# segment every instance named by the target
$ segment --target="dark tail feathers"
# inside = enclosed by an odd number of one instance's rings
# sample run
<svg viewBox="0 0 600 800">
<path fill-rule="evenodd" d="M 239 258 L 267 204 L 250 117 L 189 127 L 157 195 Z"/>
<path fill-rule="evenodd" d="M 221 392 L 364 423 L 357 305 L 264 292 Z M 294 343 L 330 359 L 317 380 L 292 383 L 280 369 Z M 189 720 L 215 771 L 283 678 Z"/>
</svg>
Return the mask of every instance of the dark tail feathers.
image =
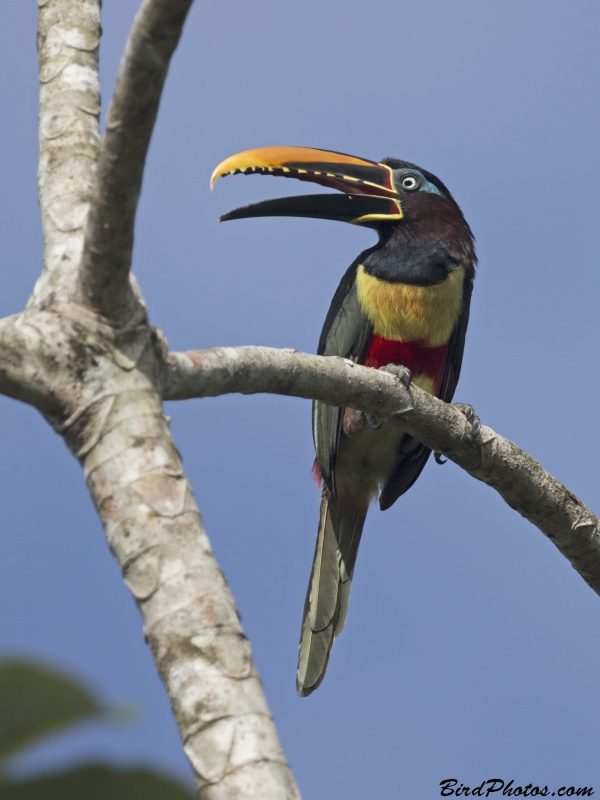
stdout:
<svg viewBox="0 0 600 800">
<path fill-rule="evenodd" d="M 325 675 L 334 638 L 341 633 L 346 620 L 353 572 L 368 505 L 368 500 L 363 504 L 349 503 L 341 498 L 333 501 L 324 489 L 321 503 L 318 533 L 314 559 L 304 609 L 299 649 L 297 676 L 297 690 L 300 696 L 307 696 L 319 686 Z"/>
</svg>

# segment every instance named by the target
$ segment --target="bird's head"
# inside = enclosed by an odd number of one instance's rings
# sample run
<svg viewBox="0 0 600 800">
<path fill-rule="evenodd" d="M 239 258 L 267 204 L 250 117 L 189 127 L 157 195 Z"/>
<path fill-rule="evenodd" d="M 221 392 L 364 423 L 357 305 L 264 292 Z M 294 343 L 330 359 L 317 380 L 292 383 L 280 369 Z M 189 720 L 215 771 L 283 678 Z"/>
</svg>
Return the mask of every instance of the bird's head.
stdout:
<svg viewBox="0 0 600 800">
<path fill-rule="evenodd" d="M 451 259 L 470 269 L 476 262 L 471 231 L 452 195 L 437 177 L 411 163 L 391 158 L 376 162 L 332 151 L 299 147 L 273 147 L 246 151 L 230 157 L 217 166 L 211 177 L 211 190 L 218 178 L 231 174 L 264 174 L 298 179 L 338 190 L 343 194 L 302 195 L 263 201 L 236 209 L 220 217 L 220 221 L 263 216 L 294 216 L 336 220 L 373 228 L 379 232 L 378 251 L 410 247 L 440 242 L 451 255 Z"/>
</svg>

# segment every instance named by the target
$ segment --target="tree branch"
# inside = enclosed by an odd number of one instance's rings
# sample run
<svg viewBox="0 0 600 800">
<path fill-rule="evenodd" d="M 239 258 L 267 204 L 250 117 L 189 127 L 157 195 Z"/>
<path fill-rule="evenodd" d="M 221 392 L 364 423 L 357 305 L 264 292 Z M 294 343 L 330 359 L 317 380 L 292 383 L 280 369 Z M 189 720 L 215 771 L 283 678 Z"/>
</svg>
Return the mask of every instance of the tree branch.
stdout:
<svg viewBox="0 0 600 800">
<path fill-rule="evenodd" d="M 28 306 L 47 307 L 55 291 L 79 264 L 83 247 L 84 227 L 89 205 L 89 194 L 100 143 L 98 122 L 100 106 L 98 74 L 98 51 L 100 31 L 100 0 L 39 0 L 38 36 L 40 91 L 40 154 L 38 176 L 40 205 L 44 238 L 44 268 Z"/>
<path fill-rule="evenodd" d="M 8 396 L 28 403 L 51 414 L 57 409 L 57 403 L 52 390 L 53 376 L 50 362 L 45 362 L 42 352 L 44 342 L 39 330 L 26 322 L 26 314 L 10 317 L 0 320 L 0 394 Z M 40 314 L 40 321 L 46 315 Z"/>
<path fill-rule="evenodd" d="M 120 321 L 126 316 L 130 300 L 129 275 L 133 246 L 135 217 L 141 188 L 145 161 L 171 57 L 179 41 L 184 23 L 193 0 L 145 0 L 136 17 L 121 64 L 114 94 L 110 107 L 93 183 L 91 204 L 86 227 L 84 248 L 79 275 L 80 289 L 84 302 L 110 319 Z"/>
<path fill-rule="evenodd" d="M 473 476 L 495 489 L 510 506 L 535 525 L 551 540 L 593 590 L 600 595 L 600 542 L 599 521 L 583 503 L 525 452 L 486 426 L 482 426 L 478 435 L 461 411 L 412 385 L 407 389 L 397 377 L 384 371 L 363 367 L 341 358 L 314 356 L 295 351 L 260 347 L 232 347 L 169 354 L 167 382 L 162 397 L 170 400 L 219 395 L 234 392 L 247 394 L 264 392 L 318 399 L 331 405 L 357 408 L 382 419 L 391 419 L 425 445 L 445 455 Z"/>
<path fill-rule="evenodd" d="M 192 0 L 144 0 L 135 21 L 122 63 L 102 145 L 98 148 L 98 45 L 100 0 L 38 0 L 41 89 L 40 199 L 45 236 L 46 266 L 26 313 L 0 323 L 0 390 L 38 407 L 79 460 L 110 545 L 142 614 L 146 635 L 169 698 L 202 797 L 211 800 L 246 797 L 268 800 L 298 800 L 299 794 L 284 756 L 231 594 L 216 563 L 176 447 L 170 435 L 157 389 L 162 383 L 167 353 L 163 335 L 150 325 L 141 293 L 129 277 L 135 217 L 145 160 L 168 67 Z"/>
<path fill-rule="evenodd" d="M 141 612 L 145 633 L 168 694 L 201 797 L 209 800 L 256 796 L 262 800 L 299 800 L 299 795 L 284 756 L 232 595 L 217 564 L 154 385 L 161 363 L 161 343 L 140 328 L 136 335 L 114 344 L 98 342 L 87 369 L 78 368 L 83 377 L 79 404 L 57 429 L 83 467 L 87 485 L 106 532 L 107 540 Z M 72 320 L 73 337 L 81 341 L 85 322 L 82 318 Z M 63 375 L 78 367 L 74 363 Z"/>
</svg>

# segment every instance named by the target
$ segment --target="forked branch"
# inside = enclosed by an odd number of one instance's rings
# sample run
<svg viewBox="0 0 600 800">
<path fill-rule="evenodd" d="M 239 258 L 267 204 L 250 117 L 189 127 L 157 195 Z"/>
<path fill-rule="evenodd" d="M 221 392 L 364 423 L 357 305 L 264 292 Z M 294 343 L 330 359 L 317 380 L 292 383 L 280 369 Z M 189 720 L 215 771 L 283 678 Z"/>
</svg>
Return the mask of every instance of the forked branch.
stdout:
<svg viewBox="0 0 600 800">
<path fill-rule="evenodd" d="M 167 351 L 162 335 L 150 325 L 141 292 L 131 290 L 130 275 L 134 225 L 145 160 L 169 63 L 193 0 L 144 0 L 135 22 L 121 66 L 102 144 L 99 137 L 98 46 L 101 0 L 38 0 L 41 95 L 40 203 L 45 233 L 46 268 L 25 313 L 0 325 L 0 391 L 37 406 L 78 459 L 110 545 L 142 615 L 145 634 L 168 694 L 199 792 L 207 800 L 260 796 L 261 800 L 298 800 L 299 794 L 284 756 L 232 597 L 215 560 L 161 405 L 160 389 Z"/>
</svg>

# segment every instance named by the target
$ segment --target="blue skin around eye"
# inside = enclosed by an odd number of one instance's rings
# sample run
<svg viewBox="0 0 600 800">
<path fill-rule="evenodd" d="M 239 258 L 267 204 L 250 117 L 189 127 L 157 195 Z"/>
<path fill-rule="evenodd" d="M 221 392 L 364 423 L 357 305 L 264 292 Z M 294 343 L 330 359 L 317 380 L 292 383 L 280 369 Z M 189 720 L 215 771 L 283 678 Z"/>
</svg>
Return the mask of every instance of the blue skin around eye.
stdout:
<svg viewBox="0 0 600 800">
<path fill-rule="evenodd" d="M 441 195 L 439 189 L 430 182 L 425 179 L 423 184 L 418 191 L 425 191 L 423 192 L 433 193 Z"/>
<path fill-rule="evenodd" d="M 419 191 L 424 192 L 433 193 L 441 195 L 440 190 L 434 185 L 430 182 L 426 180 L 424 176 L 417 170 L 409 170 L 409 174 L 416 174 L 420 176 L 422 181 Z M 401 180 L 403 175 L 406 174 L 406 170 L 403 170 L 398 176 L 396 180 L 396 185 L 401 186 Z"/>
</svg>

